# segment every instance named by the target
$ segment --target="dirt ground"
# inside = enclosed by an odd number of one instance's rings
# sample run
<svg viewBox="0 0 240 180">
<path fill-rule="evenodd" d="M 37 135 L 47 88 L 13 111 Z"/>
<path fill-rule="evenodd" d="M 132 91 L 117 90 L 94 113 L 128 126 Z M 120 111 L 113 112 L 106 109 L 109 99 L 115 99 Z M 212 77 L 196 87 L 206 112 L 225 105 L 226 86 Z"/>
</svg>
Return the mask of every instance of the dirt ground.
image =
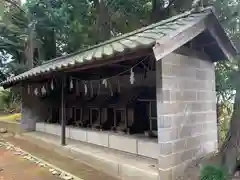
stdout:
<svg viewBox="0 0 240 180">
<path fill-rule="evenodd" d="M 32 163 L 27 160 L 20 157 L 16 155 L 14 155 L 14 152 L 8 151 L 4 149 L 0 148 L 0 180 L 49 180 L 59 180 L 61 179 L 57 177 L 52 175 L 48 170 L 40 167 Z"/>
<path fill-rule="evenodd" d="M 52 164 L 55 166 L 60 168 L 67 172 L 68 172 L 84 180 L 116 180 L 116 179 L 108 175 L 89 166 L 84 163 L 82 163 L 71 158 L 64 156 L 61 155 L 51 150 L 52 147 L 51 147 L 46 144 L 44 144 L 45 149 L 41 146 L 38 146 L 26 140 L 21 139 L 11 136 L 9 137 L 5 137 L 4 139 L 14 145 L 26 151 L 39 158 L 43 159 L 43 160 Z M 44 142 L 39 142 L 42 143 Z"/>
<path fill-rule="evenodd" d="M 116 180 L 116 178 L 110 176 L 105 173 L 95 169 L 86 164 L 81 162 L 57 153 L 53 151 L 51 146 L 42 142 L 37 143 L 33 143 L 27 140 L 17 138 L 13 135 L 17 134 L 21 134 L 22 133 L 19 127 L 19 124 L 13 123 L 8 123 L 0 121 L 0 127 L 8 129 L 8 133 L 6 134 L 0 134 L 0 138 L 4 139 L 7 142 L 9 142 L 14 145 L 28 152 L 37 157 L 42 159 L 47 162 L 50 163 L 55 166 L 84 180 Z M 1 167 L 1 160 L 0 162 L 0 169 Z M 30 180 L 35 180 L 35 178 L 34 178 Z M 41 179 L 44 180 L 44 178 Z M 35 145 L 38 144 L 40 145 Z M 20 178 L 23 179 L 25 178 Z"/>
</svg>

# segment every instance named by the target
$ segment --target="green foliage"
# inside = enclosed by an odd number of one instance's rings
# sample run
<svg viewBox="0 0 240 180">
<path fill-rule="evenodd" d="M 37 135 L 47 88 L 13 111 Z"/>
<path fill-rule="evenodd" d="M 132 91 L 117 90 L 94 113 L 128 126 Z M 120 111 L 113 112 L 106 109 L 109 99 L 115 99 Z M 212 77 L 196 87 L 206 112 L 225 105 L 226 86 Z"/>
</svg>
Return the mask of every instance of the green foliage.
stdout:
<svg viewBox="0 0 240 180">
<path fill-rule="evenodd" d="M 14 91 L 6 90 L 2 90 L 1 88 L 0 93 L 0 111 L 5 112 L 19 112 L 20 110 L 20 100 L 19 95 L 13 92 Z"/>
<path fill-rule="evenodd" d="M 11 102 L 11 92 L 7 90 L 2 90 L 0 93 L 1 101 L 1 105 L 6 106 L 8 106 Z"/>
<path fill-rule="evenodd" d="M 236 92 L 237 88 L 240 84 L 239 78 L 240 58 L 235 56 L 231 61 L 226 61 L 218 62 L 215 67 L 216 81 L 217 103 L 219 107 L 217 112 L 218 116 L 218 120 L 220 127 L 219 131 L 220 145 L 225 141 L 226 136 L 230 126 L 229 123 L 231 122 L 234 109 L 233 110 L 234 99 Z M 239 1 L 219 0 L 214 2 L 215 8 L 219 18 L 220 23 L 222 24 L 225 30 L 230 37 L 235 43 L 239 44 L 239 39 L 240 35 L 239 31 L 240 23 L 239 19 L 240 17 L 239 13 L 240 5 Z"/>
<path fill-rule="evenodd" d="M 235 91 L 235 82 L 234 84 L 233 79 L 234 73 L 235 71 L 233 67 L 233 63 L 222 61 L 223 62 L 218 62 L 215 67 L 216 83 L 217 107 L 218 105 L 217 111 L 219 127 L 219 135 L 220 145 L 223 143 L 226 137 L 229 127 L 229 122 L 230 122 L 233 111 L 233 107 Z"/>
<path fill-rule="evenodd" d="M 219 104 L 219 113 L 218 111 L 219 115 L 218 119 L 219 121 L 219 137 L 220 142 L 219 146 L 221 146 L 226 139 L 226 136 L 229 129 L 229 122 L 231 121 L 231 117 L 233 112 L 233 103 L 229 102 L 230 101 L 226 101 L 223 103 Z"/>
<path fill-rule="evenodd" d="M 12 74 L 17 74 L 21 72 L 23 72 L 24 69 L 22 65 L 19 65 L 24 63 L 25 59 L 24 55 L 25 45 L 27 41 L 28 34 L 27 30 L 28 26 L 28 18 L 24 11 L 19 9 L 18 7 L 10 4 L 3 0 L 0 0 L 2 6 L 3 12 L 0 16 L 1 16 L 0 21 L 0 71 L 1 71 L 0 75 L 0 80 L 4 80 L 8 76 Z"/>
<path fill-rule="evenodd" d="M 24 63 L 26 63 L 26 58 L 24 53 L 27 43 L 30 41 L 29 34 L 34 31 L 34 40 L 41 42 L 45 55 L 44 60 L 48 60 L 58 56 L 85 48 L 96 43 L 101 35 L 96 33 L 98 28 L 97 20 L 101 15 L 97 9 L 95 0 L 39 0 L 26 0 L 26 4 L 20 8 L 8 3 L 4 0 L 0 0 L 1 12 L 0 17 L 0 78 L 3 79 L 12 74 L 18 74 L 26 70 Z M 136 29 L 151 23 L 151 16 L 155 5 L 157 4 L 157 19 L 160 20 L 187 10 L 191 8 L 192 0 L 177 0 L 103 0 L 102 2 L 106 5 L 110 18 L 110 26 L 111 36 L 116 36 Z M 219 0 L 202 0 L 205 6 L 212 4 L 216 9 L 217 14 L 227 33 L 234 39 L 239 39 L 240 35 L 239 31 L 240 23 L 238 12 L 240 8 L 239 1 Z M 235 68 L 238 61 L 237 59 L 234 64 L 229 62 L 221 62 L 216 64 L 216 85 L 218 102 L 225 103 L 234 96 L 234 91 L 237 77 Z M 43 59 L 37 59 L 36 64 L 40 64 Z M 33 22 L 37 22 L 34 27 Z"/>
<path fill-rule="evenodd" d="M 93 43 L 91 35 L 93 34 L 93 30 L 94 21 L 92 13 L 92 5 L 87 0 L 83 0 L 79 1 L 73 0 L 66 1 L 62 0 L 54 1 L 56 0 L 28 0 L 25 5 L 29 12 L 29 13 L 33 15 L 37 22 L 36 29 L 37 35 L 38 33 L 38 38 L 42 41 L 44 46 L 51 47 L 52 43 L 56 43 L 57 49 L 57 54 L 69 53 Z M 49 59 L 48 57 L 45 59 Z M 50 39 L 55 38 L 57 39 Z"/>
<path fill-rule="evenodd" d="M 120 33 L 125 33 L 134 30 L 150 23 L 151 2 L 148 0 L 127 0 L 129 1 L 123 0 L 117 0 L 111 1 L 113 0 L 107 0 L 107 5 L 109 9 L 112 23 L 112 31 L 114 35 L 116 35 Z"/>
<path fill-rule="evenodd" d="M 106 12 L 101 12 L 97 5 L 100 1 L 92 0 L 42 0 L 26 0 L 26 4 L 20 7 L 15 1 L 0 0 L 3 11 L 1 11 L 0 28 L 0 70 L 2 71 L 3 79 L 10 74 L 18 74 L 28 68 L 23 68 L 23 64 L 30 60 L 34 59 L 36 65 L 40 64 L 43 60 L 47 60 L 85 48 L 98 42 L 105 39 L 100 37 L 104 35 L 99 33 L 100 26 L 104 26 L 104 20 L 109 18 L 110 37 L 131 31 L 151 23 L 151 17 L 153 6 L 153 2 L 157 2 L 160 6 L 156 8 L 161 10 L 161 14 L 157 14 L 157 19 L 160 20 L 172 15 L 181 11 L 190 7 L 192 0 L 186 1 L 187 6 L 183 3 L 176 3 L 181 0 L 178 0 L 168 6 L 162 6 L 168 2 L 164 0 L 105 0 L 101 1 L 106 7 Z M 33 42 L 38 42 L 43 48 L 44 56 L 36 58 L 26 52 L 27 47 L 32 47 Z M 103 20 L 102 24 L 97 21 Z M 166 8 L 166 13 L 163 12 Z M 169 10 L 171 6 L 171 13 Z M 180 10 L 180 7 L 184 8 Z M 7 61 L 7 63 L 2 63 Z"/>
<path fill-rule="evenodd" d="M 217 167 L 212 165 L 208 165 L 204 167 L 203 168 L 200 173 L 201 173 L 200 176 L 200 180 L 227 180 L 227 178 L 225 170 L 222 168 Z"/>
<path fill-rule="evenodd" d="M 59 53 L 72 52 L 95 43 L 97 38 L 100 35 L 95 33 L 97 28 L 96 20 L 100 14 L 96 9 L 94 0 L 71 0 L 67 1 L 63 0 L 27 0 L 25 5 L 22 7 L 26 14 L 28 23 L 29 24 L 34 20 L 37 22 L 36 27 L 37 36 L 45 45 L 50 37 L 52 31 L 54 30 L 56 39 L 57 50 Z M 119 35 L 117 34 L 125 33 L 151 23 L 150 17 L 154 0 L 127 0 L 129 1 L 121 0 L 103 0 L 102 2 L 106 5 L 109 12 L 112 36 Z M 171 11 L 177 13 L 189 9 L 193 0 L 189 0 L 184 3 L 181 1 L 177 0 L 170 6 L 172 7 Z M 18 17 L 16 13 L 20 11 L 15 8 L 12 12 L 11 16 Z M 155 0 L 156 2 L 159 1 L 161 5 L 169 3 L 164 0 Z M 162 6 L 156 8 L 164 10 L 164 7 L 169 8 L 169 6 Z M 159 14 L 159 20 L 163 19 L 161 14 Z M 173 15 L 172 13 L 168 13 L 166 17 Z M 26 27 L 24 25 L 25 30 L 26 32 Z M 24 22 L 26 22 L 26 16 Z"/>
</svg>

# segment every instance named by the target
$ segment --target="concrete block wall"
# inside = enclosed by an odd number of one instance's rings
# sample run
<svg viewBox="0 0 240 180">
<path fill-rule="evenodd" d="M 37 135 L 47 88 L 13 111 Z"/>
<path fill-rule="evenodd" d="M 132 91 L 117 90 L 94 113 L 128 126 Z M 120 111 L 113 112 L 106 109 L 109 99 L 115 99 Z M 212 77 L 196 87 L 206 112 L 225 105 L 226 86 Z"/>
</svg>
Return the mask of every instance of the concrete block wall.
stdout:
<svg viewBox="0 0 240 180">
<path fill-rule="evenodd" d="M 159 158 L 159 165 L 160 179 L 174 180 L 183 174 L 185 168 L 193 159 L 204 155 L 217 149 L 217 134 L 216 111 L 215 79 L 214 64 L 205 57 L 200 57 L 188 56 L 184 54 L 173 53 L 156 62 L 157 70 L 156 72 L 157 98 L 158 130 L 158 142 L 160 147 Z"/>
<path fill-rule="evenodd" d="M 155 159 L 157 159 L 159 154 L 159 147 L 157 142 L 152 140 L 146 139 L 141 139 L 136 137 L 132 137 L 125 135 L 120 135 L 110 132 L 104 132 L 91 130 L 72 127 L 68 126 L 70 127 L 66 127 L 66 137 L 71 139 L 78 140 L 83 142 L 92 144 L 104 147 L 108 147 L 108 148 L 133 154 L 139 155 Z M 42 123 L 44 122 L 39 122 L 37 123 L 36 124 L 36 131 L 44 132 L 55 135 L 60 136 L 61 130 L 61 125 Z"/>
<path fill-rule="evenodd" d="M 36 130 L 35 128 L 36 131 L 45 132 L 45 123 L 36 123 Z"/>
<path fill-rule="evenodd" d="M 108 135 L 107 133 L 97 132 L 92 131 L 88 131 L 87 134 L 87 142 L 93 144 L 95 144 L 101 146 L 108 147 L 109 142 L 108 141 Z"/>
<path fill-rule="evenodd" d="M 119 150 L 135 154 L 135 152 L 136 154 L 138 150 L 137 147 L 138 147 L 137 144 L 137 140 L 133 138 L 128 138 L 123 136 L 115 135 L 110 135 L 109 138 L 109 146 L 110 148 Z"/>
<path fill-rule="evenodd" d="M 87 132 L 78 128 L 74 128 L 72 127 L 67 129 L 69 129 L 69 138 L 71 139 L 78 140 L 83 142 L 87 142 Z"/>
</svg>

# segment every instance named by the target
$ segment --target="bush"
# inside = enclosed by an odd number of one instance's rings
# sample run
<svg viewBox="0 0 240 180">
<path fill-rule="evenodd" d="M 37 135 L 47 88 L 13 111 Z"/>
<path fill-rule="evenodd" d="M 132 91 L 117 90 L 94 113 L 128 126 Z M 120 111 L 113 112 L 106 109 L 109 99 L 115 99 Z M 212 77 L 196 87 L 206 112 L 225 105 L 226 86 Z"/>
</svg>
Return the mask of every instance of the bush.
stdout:
<svg viewBox="0 0 240 180">
<path fill-rule="evenodd" d="M 19 113 L 13 113 L 15 114 L 5 115 L 1 115 L 0 117 L 0 121 L 10 121 L 15 122 L 20 121 L 21 117 L 21 114 Z"/>
<path fill-rule="evenodd" d="M 201 171 L 200 178 L 200 180 L 227 180 L 227 176 L 225 175 L 227 175 L 226 171 L 222 168 L 216 167 L 217 166 L 207 165 L 209 166 L 205 166 Z"/>
<path fill-rule="evenodd" d="M 18 95 L 19 94 L 16 94 L 9 90 L 0 90 L 0 111 L 3 112 L 10 113 L 15 112 L 19 112 L 20 110 L 20 99 Z"/>
</svg>

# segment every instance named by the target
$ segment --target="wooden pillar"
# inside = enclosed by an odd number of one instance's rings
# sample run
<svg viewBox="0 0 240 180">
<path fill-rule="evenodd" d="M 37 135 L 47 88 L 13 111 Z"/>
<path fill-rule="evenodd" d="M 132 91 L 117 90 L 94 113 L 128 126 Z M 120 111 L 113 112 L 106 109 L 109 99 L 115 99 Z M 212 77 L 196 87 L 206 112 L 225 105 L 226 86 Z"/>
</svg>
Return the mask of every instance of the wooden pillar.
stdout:
<svg viewBox="0 0 240 180">
<path fill-rule="evenodd" d="M 114 128 L 118 127 L 117 126 L 117 122 L 115 121 L 117 121 L 116 117 L 117 111 L 116 113 L 116 108 L 114 108 Z"/>
<path fill-rule="evenodd" d="M 65 75 L 62 79 L 61 95 L 61 145 L 65 146 L 66 144 L 66 111 L 65 96 L 64 91 L 65 93 L 64 89 L 66 84 L 66 78 Z"/>
</svg>

